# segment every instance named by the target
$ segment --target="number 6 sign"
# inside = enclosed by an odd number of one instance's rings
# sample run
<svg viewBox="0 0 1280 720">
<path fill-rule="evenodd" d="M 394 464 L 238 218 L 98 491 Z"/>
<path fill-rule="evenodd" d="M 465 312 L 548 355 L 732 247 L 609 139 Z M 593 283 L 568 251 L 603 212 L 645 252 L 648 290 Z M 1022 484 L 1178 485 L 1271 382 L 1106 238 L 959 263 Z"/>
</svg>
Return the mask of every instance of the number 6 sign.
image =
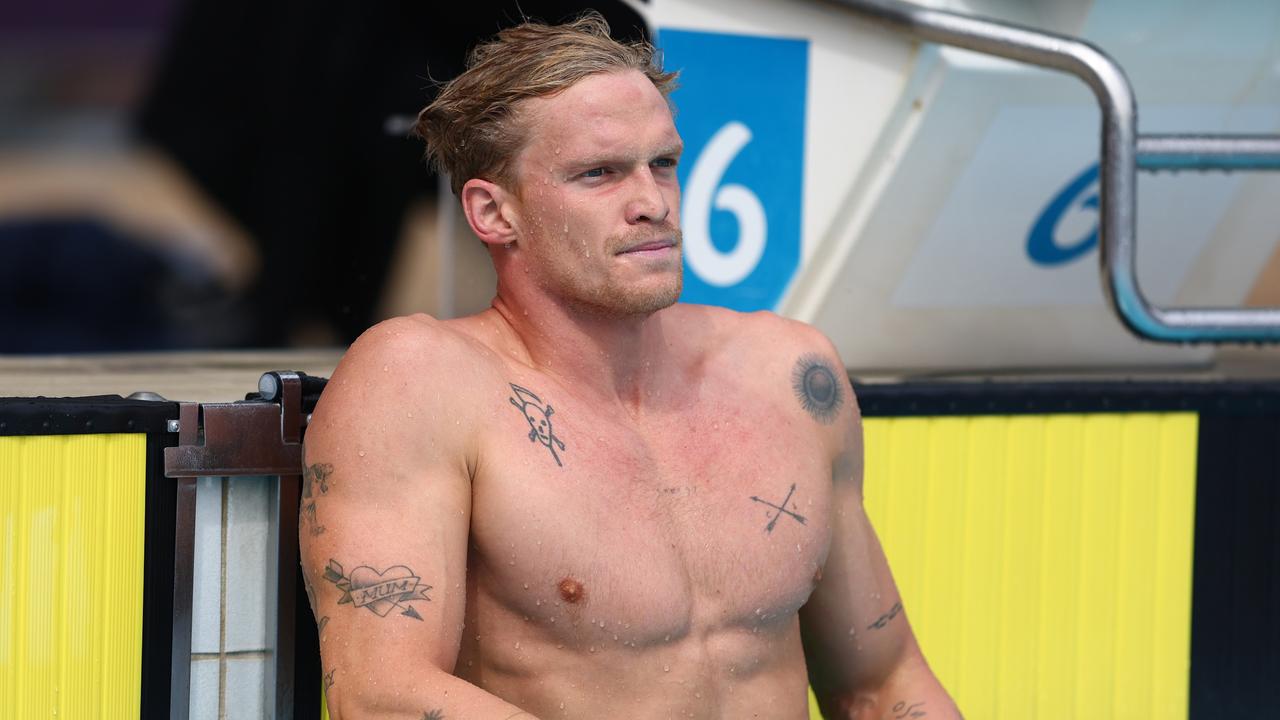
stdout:
<svg viewBox="0 0 1280 720">
<path fill-rule="evenodd" d="M 751 138 L 750 129 L 736 121 L 727 124 L 716 133 L 696 160 L 684 189 L 682 211 L 685 258 L 690 269 L 709 284 L 719 287 L 731 286 L 740 282 L 754 270 L 763 255 L 767 234 L 767 221 L 764 209 L 756 195 L 743 185 L 735 184 L 719 185 L 729 165 Z M 739 236 L 733 251 L 724 254 L 713 245 L 710 230 L 713 196 L 715 208 L 733 213 L 737 219 Z"/>
<path fill-rule="evenodd" d="M 685 143 L 685 159 L 677 171 L 683 190 L 681 209 L 686 269 L 682 301 L 721 305 L 743 311 L 774 309 L 799 267 L 801 252 L 801 221 L 808 50 L 808 41 L 681 30 L 663 29 L 657 34 L 666 69 L 681 72 L 673 102 L 678 109 L 676 125 Z"/>
</svg>

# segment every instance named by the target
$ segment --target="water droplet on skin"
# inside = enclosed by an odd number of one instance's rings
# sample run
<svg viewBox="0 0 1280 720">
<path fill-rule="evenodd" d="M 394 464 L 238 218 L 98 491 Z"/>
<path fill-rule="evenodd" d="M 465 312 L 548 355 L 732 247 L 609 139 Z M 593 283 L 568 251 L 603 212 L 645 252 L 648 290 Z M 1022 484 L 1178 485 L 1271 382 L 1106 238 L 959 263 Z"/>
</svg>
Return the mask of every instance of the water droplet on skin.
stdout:
<svg viewBox="0 0 1280 720">
<path fill-rule="evenodd" d="M 382 368 L 383 371 L 386 372 L 389 370 L 388 366 L 386 365 L 385 364 Z"/>
<path fill-rule="evenodd" d="M 664 665 L 663 667 L 663 671 L 665 672 L 669 672 L 670 670 L 669 666 L 668 665 Z"/>
<path fill-rule="evenodd" d="M 562 702 L 560 703 L 559 704 L 559 709 L 564 709 L 564 703 Z"/>
<path fill-rule="evenodd" d="M 616 636 L 616 634 L 612 636 L 614 641 L 616 641 L 619 639 L 617 634 Z"/>
<path fill-rule="evenodd" d="M 670 633 L 664 637 L 664 642 L 669 642 L 671 639 Z"/>
<path fill-rule="evenodd" d="M 590 646 L 589 648 L 589 652 L 593 654 L 596 650 L 595 646 Z"/>
<path fill-rule="evenodd" d="M 518 643 L 518 641 L 514 643 L 514 648 L 517 650 L 519 650 L 521 646 L 519 641 Z"/>
<path fill-rule="evenodd" d="M 358 454 L 359 457 L 364 457 L 366 456 L 366 452 L 364 451 L 359 451 Z"/>
<path fill-rule="evenodd" d="M 528 583 L 524 583 L 523 586 L 524 589 L 528 591 L 529 587 Z"/>
</svg>

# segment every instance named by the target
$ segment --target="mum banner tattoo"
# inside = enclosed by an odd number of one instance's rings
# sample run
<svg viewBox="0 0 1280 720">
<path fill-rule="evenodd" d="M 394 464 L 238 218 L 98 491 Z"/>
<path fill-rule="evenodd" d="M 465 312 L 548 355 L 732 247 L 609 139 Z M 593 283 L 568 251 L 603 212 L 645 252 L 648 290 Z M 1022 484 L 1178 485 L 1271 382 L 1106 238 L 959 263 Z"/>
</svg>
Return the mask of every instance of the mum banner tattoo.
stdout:
<svg viewBox="0 0 1280 720">
<path fill-rule="evenodd" d="M 401 614 L 421 621 L 423 617 L 408 603 L 419 600 L 431 601 L 427 593 L 433 586 L 420 583 L 420 578 L 406 566 L 398 565 L 379 571 L 369 566 L 357 566 L 347 576 L 339 563 L 331 559 L 324 571 L 324 578 L 345 592 L 337 604 L 351 604 L 368 609 L 381 617 L 385 617 L 394 609 L 399 609 Z"/>
</svg>

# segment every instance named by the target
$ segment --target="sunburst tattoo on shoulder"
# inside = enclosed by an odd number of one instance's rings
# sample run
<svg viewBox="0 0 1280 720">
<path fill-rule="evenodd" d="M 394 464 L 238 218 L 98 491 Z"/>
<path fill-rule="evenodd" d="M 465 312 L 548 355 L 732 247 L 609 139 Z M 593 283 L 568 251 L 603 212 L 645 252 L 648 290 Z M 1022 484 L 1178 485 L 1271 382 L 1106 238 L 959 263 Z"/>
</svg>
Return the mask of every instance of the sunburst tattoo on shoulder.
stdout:
<svg viewBox="0 0 1280 720">
<path fill-rule="evenodd" d="M 435 709 L 423 714 L 421 720 L 444 720 L 443 710 Z"/>
<path fill-rule="evenodd" d="M 843 401 L 843 391 L 837 376 L 827 359 L 815 353 L 808 353 L 798 359 L 792 371 L 792 387 L 803 409 L 822 424 L 831 424 L 838 414 Z"/>
</svg>

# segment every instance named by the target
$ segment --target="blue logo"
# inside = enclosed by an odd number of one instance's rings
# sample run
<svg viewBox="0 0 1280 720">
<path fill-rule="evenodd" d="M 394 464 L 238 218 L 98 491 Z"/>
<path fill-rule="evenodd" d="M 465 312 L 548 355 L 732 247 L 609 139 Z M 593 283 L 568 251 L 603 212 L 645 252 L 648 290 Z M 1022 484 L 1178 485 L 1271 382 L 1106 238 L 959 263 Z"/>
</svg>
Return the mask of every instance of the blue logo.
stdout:
<svg viewBox="0 0 1280 720">
<path fill-rule="evenodd" d="M 665 29 L 658 35 L 665 68 L 680 71 L 679 88 L 673 97 L 677 110 L 676 123 L 686 148 L 677 174 L 683 190 L 681 208 L 685 268 L 683 301 L 719 305 L 743 311 L 774 308 L 799 267 L 801 252 L 801 221 L 808 52 L 808 41 Z"/>
<path fill-rule="evenodd" d="M 1057 242 L 1058 227 L 1071 211 L 1090 209 L 1096 214 L 1099 208 L 1099 194 L 1095 185 L 1099 174 L 1098 164 L 1094 164 L 1070 181 L 1050 202 L 1035 221 L 1027 238 L 1027 254 L 1034 263 L 1046 266 L 1054 266 L 1064 264 L 1081 257 L 1097 245 L 1099 237 L 1099 227 L 1096 219 L 1090 231 L 1073 242 L 1063 245 Z"/>
</svg>

